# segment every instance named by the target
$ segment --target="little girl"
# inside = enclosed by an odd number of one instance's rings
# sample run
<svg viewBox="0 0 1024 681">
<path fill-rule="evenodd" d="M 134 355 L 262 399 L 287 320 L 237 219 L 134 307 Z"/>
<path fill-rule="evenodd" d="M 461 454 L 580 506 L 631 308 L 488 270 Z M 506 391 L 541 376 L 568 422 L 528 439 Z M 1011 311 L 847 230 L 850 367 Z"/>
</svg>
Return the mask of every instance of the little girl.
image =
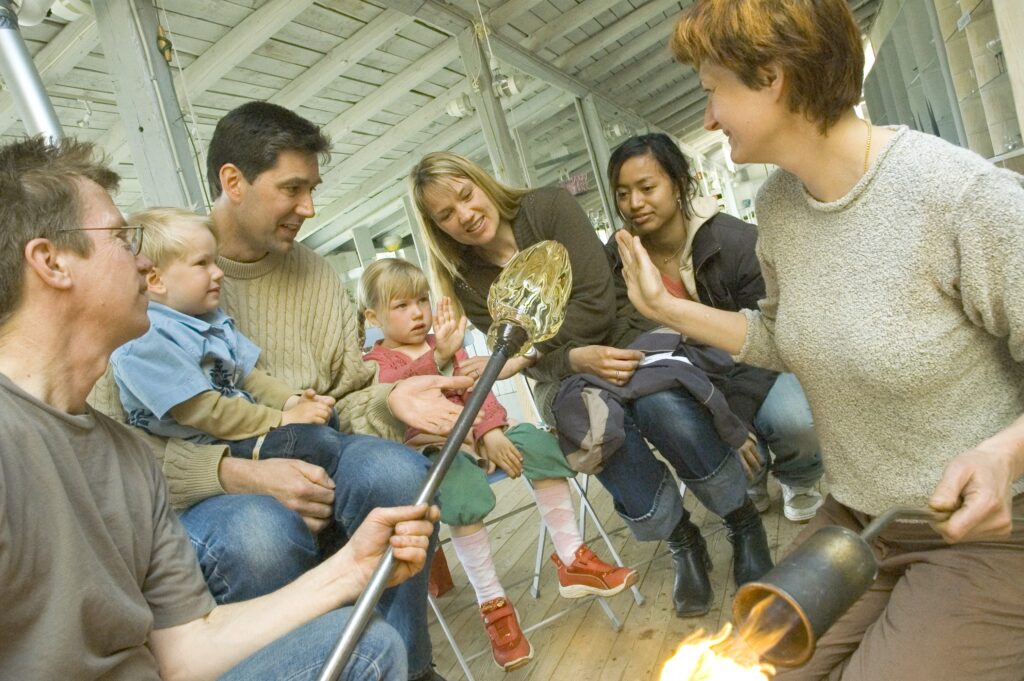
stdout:
<svg viewBox="0 0 1024 681">
<path fill-rule="evenodd" d="M 532 646 L 521 631 L 515 611 L 506 598 L 494 567 L 488 534 L 483 520 L 496 504 L 486 475 L 499 467 L 513 478 L 525 473 L 534 490 L 537 506 L 557 550 L 550 558 L 557 565 L 560 595 L 572 599 L 591 594 L 603 596 L 615 595 L 638 581 L 635 570 L 607 565 L 584 544 L 580 534 L 566 478 L 575 475 L 566 464 L 555 437 L 527 423 L 509 427 L 505 411 L 492 394 L 487 396 L 481 411 L 481 421 L 475 425 L 440 486 L 438 497 L 442 521 L 450 526 L 453 546 L 475 591 L 496 663 L 508 672 L 525 664 L 533 657 Z M 366 322 L 381 329 L 383 337 L 364 358 L 378 362 L 380 382 L 392 382 L 416 375 L 460 373 L 460 365 L 468 358 L 462 348 L 467 318 L 456 319 L 449 298 L 439 300 L 436 318 L 432 316 L 427 278 L 418 267 L 404 260 L 382 259 L 367 267 L 360 282 L 359 309 Z M 435 458 L 444 440 L 409 428 L 404 442 Z M 462 403 L 462 395 L 452 395 L 449 399 Z"/>
</svg>

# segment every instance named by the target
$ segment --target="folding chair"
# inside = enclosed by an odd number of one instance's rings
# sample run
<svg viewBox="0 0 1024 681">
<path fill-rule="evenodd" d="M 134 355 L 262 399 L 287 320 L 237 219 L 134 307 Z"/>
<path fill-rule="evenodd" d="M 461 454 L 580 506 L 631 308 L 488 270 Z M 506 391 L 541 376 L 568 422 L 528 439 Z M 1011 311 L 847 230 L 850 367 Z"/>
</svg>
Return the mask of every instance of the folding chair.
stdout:
<svg viewBox="0 0 1024 681">
<path fill-rule="evenodd" d="M 575 478 L 568 478 L 570 488 L 575 490 L 580 499 L 580 509 L 581 535 L 585 537 L 585 515 L 589 516 L 617 566 L 624 566 L 620 556 L 587 497 L 585 487 Z M 490 652 L 490 647 L 470 655 L 465 655 L 455 639 L 454 634 L 435 597 L 428 593 L 428 601 L 443 632 L 467 680 L 476 681 L 468 665 L 471 661 Z M 566 615 L 573 609 L 596 598 L 615 631 L 621 631 L 622 623 L 605 598 L 591 596 L 575 601 L 562 610 L 523 629 L 525 635 L 549 624 Z M 540 579 L 546 551 L 547 529 L 542 519 L 538 519 L 539 533 L 530 593 L 536 600 L 540 595 Z M 485 524 L 489 526 L 536 507 L 530 502 L 499 516 L 488 518 Z M 500 469 L 487 477 L 492 485 L 509 477 Z M 637 585 L 630 586 L 636 605 L 642 605 L 645 600 Z M 529 480 L 522 476 L 523 482 L 532 490 Z M 507 585 L 507 590 L 523 582 L 521 581 Z"/>
</svg>

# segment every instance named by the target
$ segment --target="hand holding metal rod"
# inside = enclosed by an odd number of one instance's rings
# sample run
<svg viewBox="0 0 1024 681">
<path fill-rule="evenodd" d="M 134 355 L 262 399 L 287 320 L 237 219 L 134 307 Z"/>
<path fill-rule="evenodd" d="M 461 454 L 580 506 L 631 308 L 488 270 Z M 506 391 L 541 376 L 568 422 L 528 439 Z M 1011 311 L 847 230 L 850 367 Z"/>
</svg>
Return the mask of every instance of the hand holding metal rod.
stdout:
<svg viewBox="0 0 1024 681">
<path fill-rule="evenodd" d="M 549 339 L 556 334 L 563 320 L 571 286 L 571 270 L 566 249 L 555 241 L 543 241 L 521 252 L 507 264 L 489 292 L 488 307 L 493 323 L 488 334 L 488 341 L 493 353 L 473 389 L 414 503 L 430 503 L 434 498 L 446 472 L 453 462 L 490 390 L 507 360 L 528 350 L 532 343 Z M 333 681 L 337 679 L 354 649 L 394 569 L 393 550 L 389 547 L 356 603 L 347 625 L 319 677 L 319 681 Z"/>
</svg>

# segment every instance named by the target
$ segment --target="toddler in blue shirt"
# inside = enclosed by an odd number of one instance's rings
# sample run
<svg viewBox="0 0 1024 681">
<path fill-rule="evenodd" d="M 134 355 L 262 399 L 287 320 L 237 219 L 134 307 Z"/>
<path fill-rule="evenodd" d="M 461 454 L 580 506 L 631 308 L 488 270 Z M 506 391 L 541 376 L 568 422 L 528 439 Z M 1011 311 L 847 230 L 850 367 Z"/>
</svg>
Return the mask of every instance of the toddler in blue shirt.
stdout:
<svg viewBox="0 0 1024 681">
<path fill-rule="evenodd" d="M 217 264 L 217 239 L 210 219 L 178 208 L 158 208 L 131 215 L 129 222 L 143 227 L 142 251 L 154 264 L 147 276 L 150 328 L 146 334 L 118 348 L 110 358 L 128 422 L 157 436 L 178 438 L 204 444 L 223 442 L 232 455 L 255 459 L 281 457 L 301 459 L 324 468 L 333 479 L 345 435 L 337 431 L 333 397 L 297 390 L 255 367 L 261 350 L 241 333 L 219 305 L 223 273 Z"/>
</svg>

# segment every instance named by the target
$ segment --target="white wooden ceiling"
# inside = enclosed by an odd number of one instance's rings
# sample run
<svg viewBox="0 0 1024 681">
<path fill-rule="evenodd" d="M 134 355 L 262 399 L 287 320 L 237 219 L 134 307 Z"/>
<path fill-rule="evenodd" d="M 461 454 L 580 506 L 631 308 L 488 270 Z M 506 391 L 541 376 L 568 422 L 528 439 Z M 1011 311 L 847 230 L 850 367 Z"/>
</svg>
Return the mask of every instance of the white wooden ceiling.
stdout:
<svg viewBox="0 0 1024 681">
<path fill-rule="evenodd" d="M 660 128 L 684 140 L 700 133 L 704 99 L 692 69 L 674 63 L 666 46 L 673 19 L 691 0 L 427 0 L 153 0 L 174 47 L 172 63 L 178 97 L 200 159 L 217 120 L 235 106 L 255 98 L 285 105 L 323 126 L 333 140 L 332 159 L 322 172 L 326 182 L 317 195 L 318 216 L 309 222 L 302 236 L 321 248 L 343 243 L 346 230 L 368 224 L 376 235 L 399 223 L 405 173 L 425 152 L 448 148 L 486 162 L 486 149 L 475 115 L 460 119 L 444 113 L 447 104 L 470 88 L 454 36 L 483 14 L 501 73 L 514 76 L 523 92 L 502 101 L 511 125 L 517 130 L 535 182 L 542 185 L 587 169 L 588 161 L 573 102 L 574 93 L 536 76 L 544 69 L 573 78 L 558 85 L 586 89 L 603 96 L 600 111 L 612 145 L 625 134 Z M 94 17 L 86 15 L 70 22 L 53 17 L 22 31 L 66 133 L 97 142 L 114 159 L 124 180 L 118 202 L 126 209 L 140 205 L 142 199 L 120 123 L 113 87 L 98 40 Z M 9 92 L 0 91 L 0 134 L 4 143 L 24 134 Z M 882 0 L 849 0 L 866 32 Z M 596 191 L 583 204 L 597 206 Z"/>
</svg>

